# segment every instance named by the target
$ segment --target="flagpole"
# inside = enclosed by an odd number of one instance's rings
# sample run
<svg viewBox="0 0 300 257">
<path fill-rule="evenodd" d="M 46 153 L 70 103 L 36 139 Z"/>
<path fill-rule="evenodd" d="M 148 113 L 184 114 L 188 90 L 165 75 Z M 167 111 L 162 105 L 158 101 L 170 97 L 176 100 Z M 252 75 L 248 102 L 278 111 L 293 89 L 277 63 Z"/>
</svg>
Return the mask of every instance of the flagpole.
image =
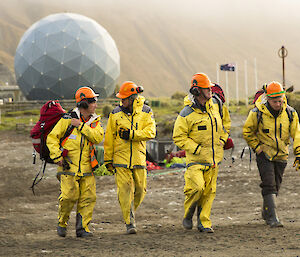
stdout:
<svg viewBox="0 0 300 257">
<path fill-rule="evenodd" d="M 236 96 L 237 106 L 239 103 L 239 94 L 238 79 L 238 63 L 236 62 L 235 70 L 236 72 Z"/>
<path fill-rule="evenodd" d="M 227 104 L 229 108 L 230 97 L 229 99 L 229 96 L 228 81 L 228 71 L 225 71 L 226 85 L 226 92 Z"/>
</svg>

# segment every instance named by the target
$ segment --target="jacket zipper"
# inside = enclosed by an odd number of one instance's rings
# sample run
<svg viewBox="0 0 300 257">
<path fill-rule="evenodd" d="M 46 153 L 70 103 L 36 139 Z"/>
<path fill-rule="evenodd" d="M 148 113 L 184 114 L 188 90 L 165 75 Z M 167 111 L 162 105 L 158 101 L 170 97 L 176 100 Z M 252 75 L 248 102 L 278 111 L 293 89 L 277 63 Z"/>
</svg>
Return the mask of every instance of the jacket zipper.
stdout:
<svg viewBox="0 0 300 257">
<path fill-rule="evenodd" d="M 215 119 L 216 127 L 216 133 L 217 131 L 217 126 L 218 128 L 217 120 L 218 119 L 214 118 Z"/>
<path fill-rule="evenodd" d="M 81 160 L 83 148 L 83 137 L 81 134 L 80 147 L 80 153 L 79 162 L 79 166 L 78 173 L 81 173 L 81 167 L 80 163 L 81 165 Z"/>
<path fill-rule="evenodd" d="M 280 122 L 279 134 L 280 132 L 280 138 L 282 138 L 282 124 Z"/>
<path fill-rule="evenodd" d="M 213 125 L 213 121 L 211 115 L 210 116 L 209 112 L 207 112 L 211 121 L 211 125 L 212 129 L 211 127 L 212 135 L 212 147 L 213 159 L 213 163 L 215 166 L 215 157 L 214 154 L 215 156 L 214 151 L 214 140 Z"/>
<path fill-rule="evenodd" d="M 132 160 L 132 140 L 130 140 L 130 157 L 129 168 L 128 166 L 129 170 L 131 168 Z M 133 114 L 131 117 L 131 130 L 133 130 Z"/>
<path fill-rule="evenodd" d="M 275 135 L 276 143 L 277 151 L 275 155 L 273 156 L 272 160 L 274 160 L 274 158 L 278 155 L 279 151 L 278 145 L 277 132 L 277 117 L 275 117 Z"/>
</svg>

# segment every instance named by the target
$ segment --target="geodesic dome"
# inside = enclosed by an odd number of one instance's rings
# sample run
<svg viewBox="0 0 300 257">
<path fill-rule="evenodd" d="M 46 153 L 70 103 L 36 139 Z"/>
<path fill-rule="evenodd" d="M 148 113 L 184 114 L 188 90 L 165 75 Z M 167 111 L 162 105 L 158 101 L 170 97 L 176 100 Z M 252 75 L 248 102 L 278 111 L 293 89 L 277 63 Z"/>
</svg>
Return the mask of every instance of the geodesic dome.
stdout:
<svg viewBox="0 0 300 257">
<path fill-rule="evenodd" d="M 60 13 L 47 16 L 34 24 L 26 31 L 20 41 L 16 51 L 15 60 L 15 71 L 17 83 L 28 100 L 63 99 L 73 99 L 76 91 L 81 86 L 89 86 L 103 98 L 111 95 L 115 89 L 116 81 L 120 73 L 120 58 L 118 50 L 114 41 L 107 31 L 95 21 L 91 19 L 81 15 L 69 13 Z"/>
</svg>

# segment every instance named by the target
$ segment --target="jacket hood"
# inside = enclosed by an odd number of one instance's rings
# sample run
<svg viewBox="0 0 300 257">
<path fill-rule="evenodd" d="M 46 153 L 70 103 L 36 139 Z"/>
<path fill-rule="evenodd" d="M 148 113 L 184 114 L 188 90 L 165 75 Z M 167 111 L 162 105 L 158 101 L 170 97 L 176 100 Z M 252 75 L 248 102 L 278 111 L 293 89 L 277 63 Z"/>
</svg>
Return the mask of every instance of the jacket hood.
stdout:
<svg viewBox="0 0 300 257">
<path fill-rule="evenodd" d="M 139 95 L 134 101 L 133 104 L 133 112 L 137 112 L 142 111 L 143 106 L 145 101 L 145 97 Z"/>
<path fill-rule="evenodd" d="M 86 123 L 88 125 L 89 125 L 95 120 L 101 116 L 99 115 L 98 115 L 94 113 L 94 114 L 91 115 L 90 118 Z M 80 112 L 78 107 L 77 107 L 73 109 L 73 113 L 74 111 L 77 115 L 77 117 L 80 117 Z"/>
<path fill-rule="evenodd" d="M 184 106 L 192 106 L 192 105 L 197 103 L 195 103 L 195 99 L 193 95 L 189 93 L 186 97 L 185 95 L 184 102 Z"/>
<path fill-rule="evenodd" d="M 189 106 L 193 107 L 191 106 L 196 105 L 195 99 L 193 95 L 192 94 L 188 94 L 184 99 L 184 106 Z M 212 104 L 213 104 L 212 99 L 211 97 L 206 103 L 205 106 L 206 104 L 206 108 L 211 108 Z M 195 108 L 196 110 L 201 112 L 201 110 L 197 108 Z"/>
</svg>

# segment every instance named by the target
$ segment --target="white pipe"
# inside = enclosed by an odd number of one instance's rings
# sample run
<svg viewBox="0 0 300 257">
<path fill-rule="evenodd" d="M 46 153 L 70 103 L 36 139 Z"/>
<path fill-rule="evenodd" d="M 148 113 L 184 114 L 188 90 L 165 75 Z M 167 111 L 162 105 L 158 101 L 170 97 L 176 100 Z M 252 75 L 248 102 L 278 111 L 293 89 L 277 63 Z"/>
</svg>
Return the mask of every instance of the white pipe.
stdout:
<svg viewBox="0 0 300 257">
<path fill-rule="evenodd" d="M 219 65 L 220 64 L 216 63 L 216 67 L 217 79 L 217 84 L 219 84 Z"/>
<path fill-rule="evenodd" d="M 247 60 L 244 61 L 245 73 L 245 91 L 246 105 L 248 108 L 248 88 L 247 73 Z"/>
<path fill-rule="evenodd" d="M 257 69 L 256 56 L 254 59 L 254 70 L 255 84 L 255 91 L 259 90 L 258 89 L 258 82 L 257 73 Z"/>
</svg>

